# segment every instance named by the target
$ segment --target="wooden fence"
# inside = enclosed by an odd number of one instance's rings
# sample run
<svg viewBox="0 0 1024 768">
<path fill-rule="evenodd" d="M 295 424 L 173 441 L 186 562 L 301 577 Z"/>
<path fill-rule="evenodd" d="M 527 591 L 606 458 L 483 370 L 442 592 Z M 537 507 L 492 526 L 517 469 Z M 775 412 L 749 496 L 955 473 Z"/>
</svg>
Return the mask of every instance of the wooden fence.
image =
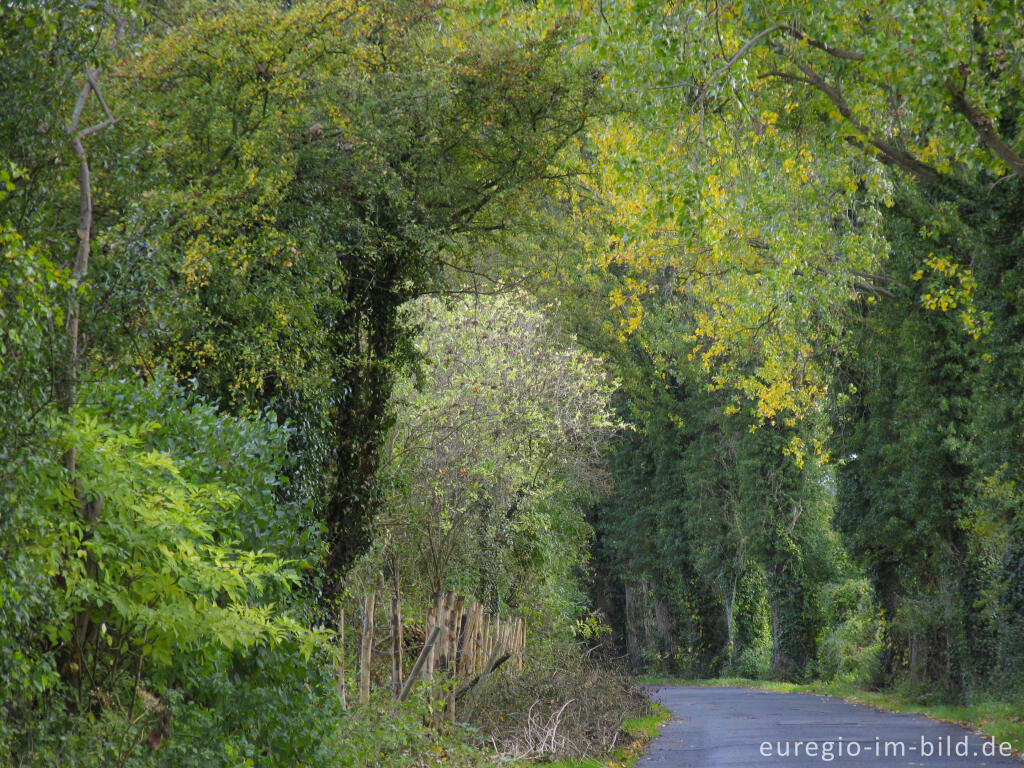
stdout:
<svg viewBox="0 0 1024 768">
<path fill-rule="evenodd" d="M 404 645 L 401 601 L 397 597 L 390 600 L 389 654 L 391 658 L 390 690 L 398 701 L 407 698 L 418 680 L 429 681 L 447 719 L 454 720 L 456 703 L 470 690 L 507 662 L 517 671 L 523 671 L 526 645 L 525 621 L 519 617 L 503 617 L 490 614 L 472 598 L 450 591 L 434 593 L 426 612 L 422 643 L 418 640 L 411 648 Z M 376 590 L 369 590 L 363 599 L 360 641 L 358 699 L 365 704 L 369 699 L 375 640 L 377 593 L 384 590 L 380 582 Z M 344 705 L 345 686 L 344 611 L 339 615 L 339 662 L 336 670 L 339 691 Z M 419 646 L 419 653 L 408 674 L 403 676 L 403 658 L 406 651 Z"/>
</svg>

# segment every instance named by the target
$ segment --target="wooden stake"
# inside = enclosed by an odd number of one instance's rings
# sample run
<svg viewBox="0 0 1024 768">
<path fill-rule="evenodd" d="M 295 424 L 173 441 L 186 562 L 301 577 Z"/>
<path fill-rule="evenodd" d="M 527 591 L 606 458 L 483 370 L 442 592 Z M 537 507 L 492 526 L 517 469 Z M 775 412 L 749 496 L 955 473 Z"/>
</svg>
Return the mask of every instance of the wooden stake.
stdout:
<svg viewBox="0 0 1024 768">
<path fill-rule="evenodd" d="M 434 618 L 434 607 L 432 603 L 427 609 L 425 624 L 425 637 L 430 635 L 432 628 L 436 626 Z M 424 663 L 423 673 L 425 677 L 431 676 L 433 672 L 433 647 L 431 646 Z M 426 642 L 423 648 L 427 648 Z"/>
<path fill-rule="evenodd" d="M 441 631 L 436 643 L 434 651 L 434 670 L 435 674 L 441 671 L 444 666 L 444 659 L 446 650 L 447 636 L 447 611 L 446 602 L 443 592 L 437 601 L 435 613 L 435 620 Z"/>
<path fill-rule="evenodd" d="M 372 660 L 372 653 L 374 629 L 375 591 L 371 588 L 365 597 L 360 654 L 359 702 L 366 704 L 369 700 L 370 675 Z"/>
<path fill-rule="evenodd" d="M 441 667 L 446 671 L 450 669 L 454 655 L 454 634 L 453 630 L 454 616 L 453 617 L 456 595 L 455 591 L 448 591 L 445 596 L 442 632 L 443 641 L 441 646 L 442 652 Z"/>
<path fill-rule="evenodd" d="M 453 657 L 451 665 L 453 674 L 458 675 L 462 665 L 462 660 L 464 655 L 465 635 L 465 598 L 461 597 L 457 598 L 455 610 L 455 636 Z"/>
<path fill-rule="evenodd" d="M 483 663 L 486 659 L 486 638 L 488 615 L 483 609 L 482 605 L 478 604 L 477 609 L 476 646 L 474 664 L 474 674 L 482 670 Z"/>
<path fill-rule="evenodd" d="M 336 688 L 338 692 L 342 708 L 346 708 L 345 652 L 344 636 L 345 626 L 345 614 L 344 609 L 340 609 L 339 614 L 337 634 L 338 634 L 338 652 L 336 668 Z"/>
<path fill-rule="evenodd" d="M 473 621 L 473 628 L 472 637 L 473 639 L 469 673 L 470 675 L 475 674 L 479 669 L 480 643 L 480 628 L 483 618 L 483 613 L 482 606 L 478 603 L 474 604 Z"/>
<path fill-rule="evenodd" d="M 398 696 L 402 687 L 402 660 L 403 644 L 400 600 L 396 597 L 391 600 L 391 643 L 392 665 L 392 684 L 394 696 Z"/>
<path fill-rule="evenodd" d="M 449 677 L 454 676 L 456 672 L 456 667 L 458 644 L 458 620 L 462 605 L 462 599 L 457 597 L 455 592 L 449 592 L 449 610 L 447 619 L 448 651 L 446 662 L 446 668 Z M 454 690 L 449 690 L 446 695 L 444 710 L 444 717 L 450 722 L 455 722 L 455 707 Z"/>
<path fill-rule="evenodd" d="M 527 646 L 526 637 L 526 628 L 525 619 L 520 618 L 520 643 L 519 670 L 521 674 L 525 668 L 525 651 Z"/>
<path fill-rule="evenodd" d="M 457 630 L 456 623 L 457 619 L 456 602 L 456 597 L 454 592 L 448 592 L 447 610 L 445 632 L 446 636 L 445 649 L 445 669 L 451 673 L 454 673 L 454 665 L 457 647 Z"/>
<path fill-rule="evenodd" d="M 443 668 L 446 637 L 446 605 L 444 593 L 438 593 L 435 605 L 435 620 L 436 624 L 441 630 L 439 637 L 437 639 L 433 653 L 433 669 L 436 675 Z"/>
<path fill-rule="evenodd" d="M 475 628 L 474 624 L 475 614 L 475 603 L 471 603 L 465 608 L 464 615 L 462 637 L 462 652 L 459 665 L 459 677 L 465 677 L 471 669 L 474 651 L 473 644 Z"/>
<path fill-rule="evenodd" d="M 431 671 L 437 681 L 432 690 L 430 697 L 433 702 L 439 698 L 440 682 L 440 677 L 437 673 L 444 669 L 447 638 L 448 595 L 444 591 L 439 591 L 434 594 L 434 620 L 437 633 L 433 646 L 430 652 L 431 666 Z M 431 722 L 434 727 L 439 726 L 441 713 L 435 707 L 431 714 Z"/>
<path fill-rule="evenodd" d="M 486 615 L 482 606 L 478 604 L 476 610 L 473 669 L 473 674 L 478 673 L 482 668 L 483 658 L 483 630 L 485 629 Z"/>
</svg>

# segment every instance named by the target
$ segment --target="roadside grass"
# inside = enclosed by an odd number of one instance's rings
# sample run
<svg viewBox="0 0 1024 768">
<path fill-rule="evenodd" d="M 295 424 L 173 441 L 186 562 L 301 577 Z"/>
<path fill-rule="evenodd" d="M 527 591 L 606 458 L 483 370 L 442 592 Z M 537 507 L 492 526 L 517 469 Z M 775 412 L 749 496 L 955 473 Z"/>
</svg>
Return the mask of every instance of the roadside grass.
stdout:
<svg viewBox="0 0 1024 768">
<path fill-rule="evenodd" d="M 611 754 L 601 758 L 586 758 L 575 760 L 565 760 L 536 764 L 540 768 L 629 768 L 640 758 L 647 743 L 656 736 L 660 728 L 670 717 L 670 712 L 662 706 L 654 703 L 652 714 L 640 717 L 628 718 L 623 722 L 622 733 L 627 742 L 624 746 L 617 748 Z"/>
<path fill-rule="evenodd" d="M 833 696 L 854 703 L 886 711 L 923 714 L 935 719 L 960 725 L 984 736 L 994 738 L 997 743 L 1009 742 L 1016 753 L 1024 753 L 1024 706 L 1019 702 L 981 700 L 964 705 L 925 703 L 915 696 L 898 691 L 869 691 L 850 682 L 814 682 L 806 684 L 797 684 L 741 678 L 723 678 L 708 680 L 690 680 L 650 677 L 641 681 L 647 685 L 690 685 L 716 687 L 745 687 L 785 693 L 799 692 Z"/>
</svg>

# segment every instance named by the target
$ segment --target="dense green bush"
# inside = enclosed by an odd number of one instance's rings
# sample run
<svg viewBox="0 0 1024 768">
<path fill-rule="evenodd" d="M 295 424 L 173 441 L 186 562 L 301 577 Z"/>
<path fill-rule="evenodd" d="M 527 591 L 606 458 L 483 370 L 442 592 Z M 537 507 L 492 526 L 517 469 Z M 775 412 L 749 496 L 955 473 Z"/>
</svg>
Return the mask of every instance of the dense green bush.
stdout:
<svg viewBox="0 0 1024 768">
<path fill-rule="evenodd" d="M 748 647 L 741 651 L 733 665 L 734 675 L 738 677 L 750 679 L 764 679 L 768 677 L 771 663 L 771 654 L 772 650 L 770 645 L 759 645 Z"/>
<path fill-rule="evenodd" d="M 331 765 L 340 768 L 362 768 L 368 766 L 391 768 L 414 766 L 442 765 L 457 768 L 475 768 L 493 764 L 494 757 L 481 733 L 463 724 L 444 724 L 438 728 L 430 727 L 430 707 L 425 698 L 414 697 L 406 704 L 397 704 L 385 696 L 380 698 L 372 698 L 370 704 L 356 706 L 344 712 L 337 721 L 335 734 L 329 741 Z"/>
<path fill-rule="evenodd" d="M 207 765 L 235 765 L 248 754 L 277 755 L 281 765 L 292 765 L 326 734 L 313 711 L 326 698 L 322 636 L 305 628 L 302 602 L 293 594 L 302 566 L 316 557 L 314 529 L 302 503 L 278 501 L 287 432 L 270 417 L 245 419 L 224 416 L 159 376 L 152 383 L 99 381 L 83 392 L 83 404 L 66 418 L 52 418 L 46 451 L 25 459 L 19 492 L 10 496 L 12 515 L 5 515 L 2 542 L 6 566 L 1 575 L 4 644 L 18 648 L 0 668 L 6 679 L 0 740 L 7 763 L 45 764 L 59 751 L 67 764 L 126 763 L 138 743 L 167 716 L 176 736 L 147 762 L 183 766 L 196 759 Z M 72 450 L 76 459 L 73 477 L 58 458 Z"/>
<path fill-rule="evenodd" d="M 816 677 L 825 680 L 837 680 L 869 683 L 876 677 L 879 658 L 882 622 L 875 607 L 870 583 L 864 578 L 852 578 L 827 585 L 820 596 L 826 618 L 824 631 L 818 640 L 818 652 L 814 669 Z"/>
</svg>

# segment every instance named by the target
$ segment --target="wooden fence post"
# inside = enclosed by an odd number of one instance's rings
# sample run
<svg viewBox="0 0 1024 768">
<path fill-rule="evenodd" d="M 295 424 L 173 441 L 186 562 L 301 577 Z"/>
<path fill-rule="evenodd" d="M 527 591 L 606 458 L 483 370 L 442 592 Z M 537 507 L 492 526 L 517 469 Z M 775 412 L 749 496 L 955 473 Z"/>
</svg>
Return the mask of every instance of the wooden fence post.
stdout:
<svg viewBox="0 0 1024 768">
<path fill-rule="evenodd" d="M 477 603 L 474 609 L 473 648 L 470 674 L 475 674 L 480 670 L 481 640 L 481 626 L 484 620 L 483 606 Z"/>
<path fill-rule="evenodd" d="M 403 631 L 401 617 L 401 607 L 400 600 L 396 597 L 391 600 L 391 643 L 392 665 L 392 684 L 394 696 L 398 696 L 402 687 L 402 673 Z"/>
<path fill-rule="evenodd" d="M 457 664 L 459 624 L 459 618 L 463 605 L 463 598 L 457 597 L 455 592 L 449 592 L 449 599 L 450 610 L 447 619 L 448 649 L 446 671 L 449 678 L 453 678 L 457 671 Z M 449 690 L 446 695 L 444 710 L 444 717 L 450 722 L 455 722 L 455 707 L 454 690 Z"/>
<path fill-rule="evenodd" d="M 481 627 L 485 620 L 484 617 L 483 607 L 478 603 L 475 608 L 474 629 L 474 637 L 472 667 L 472 674 L 476 674 L 480 670 L 481 642 L 482 638 Z"/>
<path fill-rule="evenodd" d="M 470 601 L 464 612 L 463 628 L 462 633 L 462 652 L 458 669 L 459 676 L 463 677 L 471 671 L 474 655 L 473 643 L 475 628 L 474 623 L 476 612 L 476 604 Z"/>
<path fill-rule="evenodd" d="M 520 673 L 525 669 L 526 623 L 524 618 L 491 615 L 476 600 L 460 596 L 454 591 L 438 591 L 432 595 L 425 614 L 424 644 L 407 678 L 403 681 L 403 659 L 404 647 L 400 596 L 391 599 L 390 632 L 392 667 L 392 687 L 395 698 L 402 702 L 408 697 L 416 680 L 446 673 L 435 681 L 432 695 L 441 707 L 433 712 L 435 726 L 439 716 L 454 723 L 457 702 L 472 688 L 487 678 L 502 662 L 512 659 L 511 667 Z M 376 593 L 384 588 L 381 576 L 377 589 L 368 590 L 364 599 L 363 621 L 360 656 L 359 701 L 368 702 L 373 656 Z M 338 689 L 345 707 L 344 611 L 339 614 L 339 661 L 337 665 Z M 439 690 L 446 684 L 451 689 L 440 697 Z M 465 681 L 456 694 L 455 685 L 459 679 Z"/>
<path fill-rule="evenodd" d="M 525 619 L 521 617 L 520 620 L 519 647 L 519 672 L 522 673 L 525 668 L 526 633 Z"/>
<path fill-rule="evenodd" d="M 435 603 L 434 608 L 434 619 L 435 625 L 441 628 L 441 632 L 432 651 L 431 658 L 431 674 L 435 673 L 441 668 L 443 651 L 445 639 L 446 616 L 445 609 L 445 593 L 439 590 L 434 596 Z"/>
<path fill-rule="evenodd" d="M 455 611 L 454 632 L 454 650 L 452 656 L 451 671 L 453 675 L 458 675 L 464 653 L 465 617 L 465 598 L 459 596 L 456 601 Z"/>
<path fill-rule="evenodd" d="M 337 631 L 338 637 L 338 645 L 336 670 L 336 688 L 338 692 L 342 709 L 346 708 L 345 650 L 344 636 L 345 626 L 345 613 L 343 608 L 339 610 L 338 627 Z"/>
<path fill-rule="evenodd" d="M 455 638 L 454 635 L 454 612 L 456 600 L 456 593 L 453 591 L 447 591 L 445 599 L 445 608 L 443 622 L 442 635 L 444 639 L 442 646 L 442 665 L 445 670 L 449 670 L 451 666 L 454 655 Z"/>
<path fill-rule="evenodd" d="M 369 699 L 370 673 L 371 669 L 374 629 L 375 591 L 371 588 L 365 597 L 360 652 L 360 668 L 359 699 L 360 703 L 367 703 Z"/>
<path fill-rule="evenodd" d="M 432 629 L 436 624 L 434 616 L 433 598 L 431 602 L 427 607 L 425 623 L 425 637 L 430 635 Z M 433 648 L 432 645 L 424 661 L 423 675 L 429 677 L 433 672 Z M 427 648 L 426 643 L 423 648 Z"/>
<path fill-rule="evenodd" d="M 456 618 L 455 603 L 456 605 L 456 596 L 454 592 L 449 592 L 446 601 L 446 609 L 444 633 L 445 637 L 444 652 L 444 664 L 446 671 L 451 671 L 453 661 L 455 656 L 456 640 L 455 624 Z"/>
<path fill-rule="evenodd" d="M 434 652 L 434 669 L 435 673 L 440 672 L 444 667 L 447 644 L 447 602 L 446 593 L 442 592 L 438 594 L 435 612 L 435 619 L 441 631 L 436 644 Z"/>
</svg>

